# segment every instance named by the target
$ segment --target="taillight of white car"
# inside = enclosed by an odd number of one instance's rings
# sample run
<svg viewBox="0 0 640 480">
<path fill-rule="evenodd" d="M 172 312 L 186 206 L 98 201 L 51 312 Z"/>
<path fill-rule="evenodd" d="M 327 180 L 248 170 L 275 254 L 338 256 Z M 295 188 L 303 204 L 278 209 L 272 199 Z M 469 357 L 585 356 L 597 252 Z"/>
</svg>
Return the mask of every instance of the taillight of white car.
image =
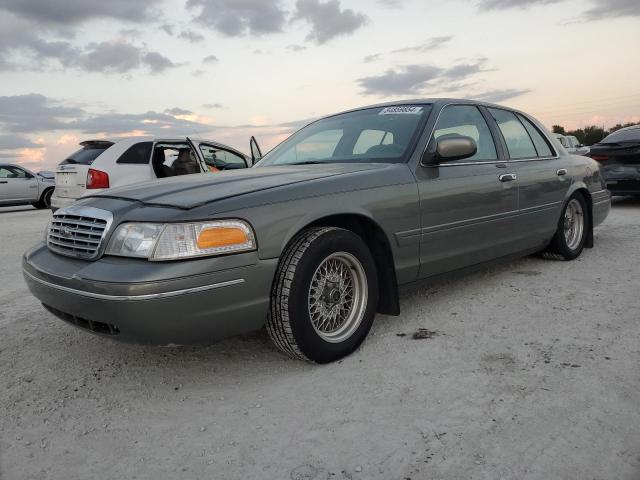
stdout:
<svg viewBox="0 0 640 480">
<path fill-rule="evenodd" d="M 86 189 L 102 189 L 109 188 L 109 175 L 103 171 L 90 168 L 87 174 L 86 185 Z"/>
</svg>

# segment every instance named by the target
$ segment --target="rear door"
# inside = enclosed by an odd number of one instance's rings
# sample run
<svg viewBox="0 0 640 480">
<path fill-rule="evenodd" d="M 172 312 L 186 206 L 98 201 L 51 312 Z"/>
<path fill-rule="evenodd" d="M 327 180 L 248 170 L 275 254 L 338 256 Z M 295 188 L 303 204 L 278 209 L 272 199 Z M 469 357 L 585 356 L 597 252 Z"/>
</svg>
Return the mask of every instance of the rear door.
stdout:
<svg viewBox="0 0 640 480">
<path fill-rule="evenodd" d="M 34 201 L 38 199 L 38 181 L 33 175 L 18 167 L 10 165 L 0 166 L 0 200 L 4 202 L 21 202 Z"/>
<path fill-rule="evenodd" d="M 518 208 L 517 178 L 511 170 L 495 140 L 496 132 L 490 126 L 481 110 L 476 105 L 447 105 L 440 113 L 426 151 L 435 151 L 436 139 L 451 134 L 469 136 L 475 140 L 479 149 L 473 157 L 457 161 L 418 167 L 417 174 L 421 213 L 421 265 L 420 276 L 424 277 L 461 268 L 506 255 L 514 251 L 513 243 L 517 234 L 514 223 Z"/>
<path fill-rule="evenodd" d="M 496 121 L 512 165 L 518 178 L 519 202 L 518 236 L 522 249 L 533 248 L 551 238 L 556 228 L 565 196 L 571 184 L 571 174 L 566 157 L 559 156 L 541 128 L 531 120 L 520 114 L 505 109 L 489 108 L 489 112 Z"/>
</svg>

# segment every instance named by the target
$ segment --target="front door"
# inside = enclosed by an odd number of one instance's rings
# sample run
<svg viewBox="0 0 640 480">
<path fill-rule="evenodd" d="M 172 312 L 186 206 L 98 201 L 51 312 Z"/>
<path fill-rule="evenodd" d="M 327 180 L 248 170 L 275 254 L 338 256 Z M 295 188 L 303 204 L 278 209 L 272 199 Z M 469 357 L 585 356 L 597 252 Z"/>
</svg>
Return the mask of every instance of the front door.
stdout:
<svg viewBox="0 0 640 480">
<path fill-rule="evenodd" d="M 514 224 L 518 209 L 518 196 L 517 179 L 511 169 L 511 165 L 502 159 L 494 137 L 498 133 L 490 128 L 484 116 L 475 105 L 448 105 L 441 111 L 427 150 L 434 151 L 437 140 L 447 135 L 463 135 L 473 138 L 478 146 L 477 153 L 470 158 L 436 165 L 418 166 L 417 174 L 421 213 L 421 258 L 420 277 L 426 277 L 476 264 L 515 252 L 514 241 L 517 235 Z"/>
<path fill-rule="evenodd" d="M 38 182 L 36 178 L 22 169 L 18 167 L 10 165 L 0 167 L 0 200 L 6 202 L 16 201 L 17 202 L 34 201 L 38 199 Z"/>
</svg>

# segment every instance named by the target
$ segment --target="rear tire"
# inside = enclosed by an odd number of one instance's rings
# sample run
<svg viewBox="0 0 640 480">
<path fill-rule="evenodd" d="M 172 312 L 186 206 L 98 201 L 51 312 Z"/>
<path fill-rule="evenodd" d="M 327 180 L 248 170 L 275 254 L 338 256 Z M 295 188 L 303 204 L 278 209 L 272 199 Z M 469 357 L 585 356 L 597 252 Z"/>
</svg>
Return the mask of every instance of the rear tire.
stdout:
<svg viewBox="0 0 640 480">
<path fill-rule="evenodd" d="M 267 322 L 267 330 L 273 342 L 278 348 L 291 357 L 318 363 L 328 363 L 339 359 L 355 351 L 368 334 L 374 319 L 378 301 L 378 286 L 375 262 L 365 242 L 351 231 L 334 227 L 315 227 L 303 231 L 292 240 L 281 257 L 272 288 L 270 313 Z"/>
<path fill-rule="evenodd" d="M 580 256 L 584 248 L 586 242 L 588 230 L 591 227 L 588 214 L 587 205 L 584 196 L 579 193 L 575 193 L 568 200 L 563 209 L 556 232 L 550 244 L 544 252 L 548 256 L 559 258 L 565 260 L 572 260 Z"/>
</svg>

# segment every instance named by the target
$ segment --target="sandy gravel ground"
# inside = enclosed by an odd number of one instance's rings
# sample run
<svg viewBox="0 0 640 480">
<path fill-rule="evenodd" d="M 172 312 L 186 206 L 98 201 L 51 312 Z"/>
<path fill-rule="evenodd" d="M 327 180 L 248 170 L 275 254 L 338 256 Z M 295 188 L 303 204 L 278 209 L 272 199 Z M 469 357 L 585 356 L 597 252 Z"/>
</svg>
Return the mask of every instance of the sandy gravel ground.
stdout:
<svg viewBox="0 0 640 480">
<path fill-rule="evenodd" d="M 0 224 L 0 476 L 3 480 L 26 479 L 336 479 L 640 479 L 640 201 L 618 200 L 607 222 L 596 231 L 596 247 L 571 263 L 528 258 L 430 287 L 419 287 L 403 295 L 401 317 L 378 317 L 369 338 L 358 352 L 339 363 L 320 367 L 289 360 L 272 348 L 264 332 L 205 348 L 143 348 L 104 341 L 67 326 L 46 313 L 28 293 L 20 273 L 20 253 L 41 238 L 49 213 L 27 209 L 1 209 Z M 438 333 L 431 338 L 414 340 L 411 335 L 421 327 Z"/>
</svg>

